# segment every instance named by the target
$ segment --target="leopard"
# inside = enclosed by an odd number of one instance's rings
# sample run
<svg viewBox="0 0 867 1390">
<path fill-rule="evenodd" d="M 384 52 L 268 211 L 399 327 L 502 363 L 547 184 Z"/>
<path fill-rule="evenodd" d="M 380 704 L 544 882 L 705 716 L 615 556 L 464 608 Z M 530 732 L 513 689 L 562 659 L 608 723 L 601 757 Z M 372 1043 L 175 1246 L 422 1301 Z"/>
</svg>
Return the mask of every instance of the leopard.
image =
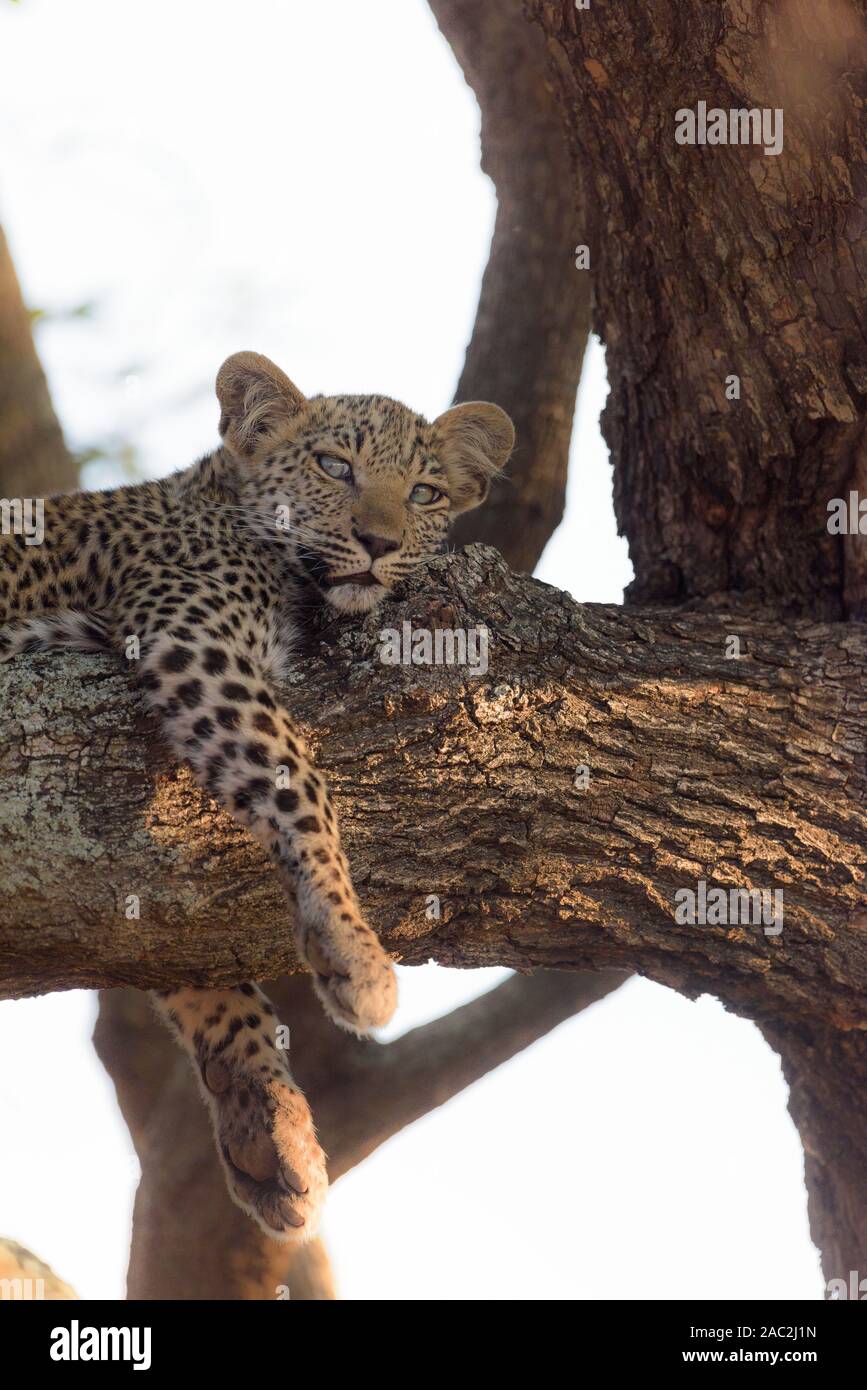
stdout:
<svg viewBox="0 0 867 1390">
<path fill-rule="evenodd" d="M 337 624 L 370 614 L 420 564 L 444 551 L 453 518 L 482 503 L 512 452 L 516 432 L 505 410 L 487 401 L 455 403 L 431 421 L 386 395 L 304 395 L 270 358 L 245 350 L 229 357 L 216 374 L 220 444 L 187 467 L 155 480 L 40 499 L 42 523 L 38 545 L 18 527 L 4 526 L 0 541 L 0 662 L 58 647 L 123 655 L 173 757 L 187 764 L 197 782 L 267 851 L 285 895 L 294 948 L 333 1023 L 362 1037 L 390 1021 L 398 1000 L 393 962 L 365 917 L 352 881 L 328 787 L 280 690 L 303 661 L 301 635 L 311 604 L 335 611 Z M 284 1243 L 300 1243 L 314 1235 L 327 1191 L 327 1167 L 308 1102 L 294 1078 L 276 1011 L 257 981 L 243 980 L 230 988 L 164 987 L 150 991 L 153 1007 L 189 1057 L 210 1119 L 229 1194 L 266 1235 Z"/>
</svg>

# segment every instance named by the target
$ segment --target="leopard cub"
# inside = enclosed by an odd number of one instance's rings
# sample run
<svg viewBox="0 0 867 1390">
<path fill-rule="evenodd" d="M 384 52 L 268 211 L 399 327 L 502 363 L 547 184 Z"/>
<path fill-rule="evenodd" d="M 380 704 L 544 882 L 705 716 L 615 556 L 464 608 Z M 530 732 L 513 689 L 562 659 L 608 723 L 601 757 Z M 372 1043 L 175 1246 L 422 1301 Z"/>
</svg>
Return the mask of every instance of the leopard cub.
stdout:
<svg viewBox="0 0 867 1390">
<path fill-rule="evenodd" d="M 279 694 L 280 682 L 292 665 L 300 606 L 312 595 L 344 614 L 369 612 L 419 562 L 443 549 L 451 518 L 481 503 L 514 444 L 513 425 L 501 409 L 489 403 L 458 404 L 430 423 L 394 400 L 379 396 L 304 396 L 272 361 L 244 351 L 227 359 L 217 377 L 222 445 L 197 463 L 163 480 L 92 494 L 69 494 L 44 501 L 44 543 L 28 546 L 20 535 L 0 536 L 0 660 L 57 645 L 122 652 L 130 634 L 138 638 L 140 657 L 132 666 L 175 754 L 189 763 L 197 779 L 267 848 L 293 908 L 295 942 L 325 1009 L 337 1024 L 361 1034 L 388 1021 L 397 1003 L 393 966 L 361 912 L 325 784 Z M 328 1183 L 307 1102 L 293 1081 L 286 1053 L 277 1046 L 275 1010 L 254 982 L 223 989 L 176 988 L 157 992 L 153 1002 L 191 1057 L 210 1113 L 230 1193 L 268 1234 L 283 1241 L 311 1236 Z"/>
</svg>

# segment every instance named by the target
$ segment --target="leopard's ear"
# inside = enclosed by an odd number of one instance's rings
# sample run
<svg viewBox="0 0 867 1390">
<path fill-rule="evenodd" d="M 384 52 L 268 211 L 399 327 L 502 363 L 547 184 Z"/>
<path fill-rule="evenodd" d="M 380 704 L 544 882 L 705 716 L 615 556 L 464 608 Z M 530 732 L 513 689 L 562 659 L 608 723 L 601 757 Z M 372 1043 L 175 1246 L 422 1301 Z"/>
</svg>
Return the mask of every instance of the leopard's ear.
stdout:
<svg viewBox="0 0 867 1390">
<path fill-rule="evenodd" d="M 500 407 L 487 402 L 469 402 L 454 406 L 436 419 L 433 425 L 434 445 L 448 474 L 452 513 L 456 514 L 478 506 L 485 500 L 492 480 L 506 463 L 514 445 L 515 431 L 511 419 Z"/>
<path fill-rule="evenodd" d="M 252 456 L 262 444 L 270 441 L 292 418 L 305 402 L 305 397 L 284 373 L 266 357 L 255 352 L 244 351 L 233 354 L 222 365 L 216 378 L 216 392 L 221 408 L 219 431 L 230 451 L 243 456 Z"/>
</svg>

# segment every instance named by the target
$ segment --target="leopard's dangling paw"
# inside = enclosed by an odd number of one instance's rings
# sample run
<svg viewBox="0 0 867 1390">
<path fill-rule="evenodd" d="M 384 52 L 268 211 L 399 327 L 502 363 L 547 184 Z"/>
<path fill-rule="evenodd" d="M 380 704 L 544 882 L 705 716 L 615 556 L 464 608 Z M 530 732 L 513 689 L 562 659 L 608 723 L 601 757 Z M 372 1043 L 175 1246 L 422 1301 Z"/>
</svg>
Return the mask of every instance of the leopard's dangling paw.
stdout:
<svg viewBox="0 0 867 1390">
<path fill-rule="evenodd" d="M 282 1242 L 303 1242 L 314 1236 L 328 1186 L 325 1157 L 317 1141 L 309 1106 L 280 1059 L 255 1062 L 251 1069 L 243 1060 L 222 1055 L 203 1061 L 201 1074 L 232 1199 L 271 1237 Z"/>
<path fill-rule="evenodd" d="M 303 914 L 298 935 L 300 951 L 311 970 L 317 995 L 333 1021 L 350 1031 L 362 1035 L 389 1022 L 397 1006 L 397 984 L 392 962 L 374 933 L 357 910 L 351 910 L 345 902 L 341 911 L 308 911 Z"/>
</svg>

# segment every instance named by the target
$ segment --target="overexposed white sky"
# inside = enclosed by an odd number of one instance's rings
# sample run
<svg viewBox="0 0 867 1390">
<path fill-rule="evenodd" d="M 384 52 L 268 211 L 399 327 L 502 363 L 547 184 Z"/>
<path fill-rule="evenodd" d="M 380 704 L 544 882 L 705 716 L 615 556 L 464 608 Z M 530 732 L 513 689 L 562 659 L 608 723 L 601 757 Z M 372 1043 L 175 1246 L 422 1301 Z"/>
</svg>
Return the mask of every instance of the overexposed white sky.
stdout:
<svg viewBox="0 0 867 1390">
<path fill-rule="evenodd" d="M 431 416 L 449 405 L 468 339 L 493 222 L 495 194 L 478 167 L 478 111 L 424 1 L 186 0 L 26 0 L 0 6 L 0 212 L 29 302 L 46 312 L 37 340 L 70 445 L 105 453 L 85 471 L 88 485 L 109 486 L 129 461 L 152 477 L 183 466 L 215 441 L 214 375 L 227 353 L 248 347 L 271 355 L 305 391 L 382 391 Z M 635 980 L 386 1145 L 331 1190 L 324 1230 L 344 1299 L 821 1298 L 824 1283 L 808 1232 L 801 1155 L 778 1062 L 753 1027 L 707 997 L 694 1004 L 650 982 Z M 110 1086 L 89 1045 L 95 998 L 78 992 L 0 1005 L 0 1231 L 31 1247 L 84 1297 L 122 1298 L 137 1165 Z M 603 349 L 592 344 L 579 397 L 567 516 L 544 556 L 540 576 L 586 601 L 619 601 L 630 572 L 624 543 L 616 537 L 607 453 L 596 424 L 606 391 Z M 506 972 L 456 972 L 427 967 L 401 971 L 401 1006 L 392 1030 L 403 1031 L 485 989 Z M 523 1182 L 529 1132 L 536 1161 L 531 1192 Z"/>
</svg>

